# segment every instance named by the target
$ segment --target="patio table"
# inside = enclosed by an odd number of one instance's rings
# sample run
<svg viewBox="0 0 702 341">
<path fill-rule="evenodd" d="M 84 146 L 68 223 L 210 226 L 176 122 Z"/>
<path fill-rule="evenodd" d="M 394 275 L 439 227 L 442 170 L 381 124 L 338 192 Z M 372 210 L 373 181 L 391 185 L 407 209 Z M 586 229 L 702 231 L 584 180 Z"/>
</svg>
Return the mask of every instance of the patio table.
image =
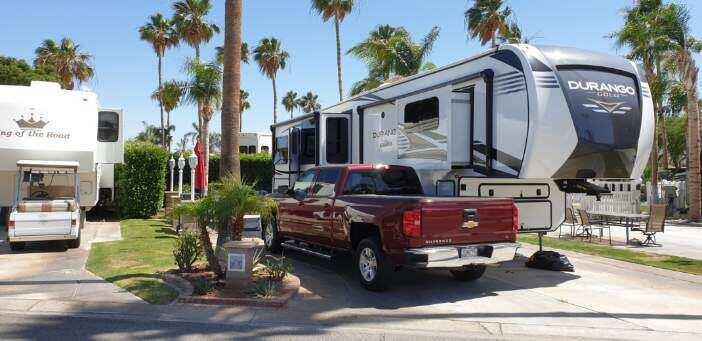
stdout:
<svg viewBox="0 0 702 341">
<path fill-rule="evenodd" d="M 604 223 L 609 223 L 610 219 L 615 220 L 619 220 L 619 226 L 623 226 L 625 228 L 626 236 L 626 244 L 629 244 L 629 229 L 635 225 L 633 224 L 639 224 L 643 220 L 649 218 L 649 215 L 645 213 L 622 213 L 616 212 L 594 211 L 587 211 L 588 214 L 593 215 L 599 216 L 603 219 Z"/>
</svg>

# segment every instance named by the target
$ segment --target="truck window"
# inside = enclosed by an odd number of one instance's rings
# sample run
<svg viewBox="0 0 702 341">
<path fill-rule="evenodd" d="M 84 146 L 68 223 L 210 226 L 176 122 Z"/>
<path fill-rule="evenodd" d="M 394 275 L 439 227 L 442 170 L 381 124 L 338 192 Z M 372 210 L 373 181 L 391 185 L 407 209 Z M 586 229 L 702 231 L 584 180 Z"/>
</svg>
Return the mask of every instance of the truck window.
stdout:
<svg viewBox="0 0 702 341">
<path fill-rule="evenodd" d="M 343 164 L 348 162 L 348 119 L 341 117 L 332 117 L 326 119 L 326 162 L 334 164 Z"/>
<path fill-rule="evenodd" d="M 353 171 L 349 174 L 343 194 L 368 194 L 391 195 L 424 195 L 418 178 L 413 170 L 402 168 L 391 168 L 389 169 L 380 169 L 357 171 Z"/>
<path fill-rule="evenodd" d="M 98 114 L 98 142 L 117 142 L 119 137 L 119 116 L 117 113 L 109 111 L 100 111 Z"/>
<path fill-rule="evenodd" d="M 295 192 L 295 196 L 299 198 L 305 198 L 313 182 L 314 178 L 316 174 L 316 170 L 310 170 L 305 172 L 298 178 L 293 187 L 293 191 Z"/>
<path fill-rule="evenodd" d="M 320 197 L 330 197 L 334 195 L 334 189 L 340 175 L 341 169 L 337 168 L 325 168 L 320 170 L 314 185 L 312 188 L 312 192 L 313 196 Z"/>
</svg>

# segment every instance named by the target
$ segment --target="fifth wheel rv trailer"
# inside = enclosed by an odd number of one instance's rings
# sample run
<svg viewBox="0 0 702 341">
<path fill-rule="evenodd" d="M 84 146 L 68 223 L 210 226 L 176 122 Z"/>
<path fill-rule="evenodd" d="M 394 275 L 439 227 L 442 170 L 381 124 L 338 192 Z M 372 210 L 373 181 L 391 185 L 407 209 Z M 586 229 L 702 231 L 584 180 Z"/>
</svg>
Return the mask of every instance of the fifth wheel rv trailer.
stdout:
<svg viewBox="0 0 702 341">
<path fill-rule="evenodd" d="M 243 154 L 270 153 L 272 145 L 272 139 L 270 133 L 247 133 L 243 132 L 239 133 L 240 145 L 240 153 Z"/>
<path fill-rule="evenodd" d="M 76 163 L 77 181 L 76 186 L 78 199 L 76 204 L 83 210 L 89 209 L 96 205 L 101 195 L 108 197 L 112 196 L 114 185 L 114 164 L 123 162 L 123 113 L 121 109 L 103 109 L 99 107 L 97 95 L 89 91 L 62 90 L 59 84 L 47 82 L 32 82 L 30 86 L 0 86 L 0 206 L 6 209 L 17 204 L 16 188 L 20 182 L 18 168 L 18 161 L 43 162 L 50 165 L 54 163 Z M 39 184 L 46 187 L 37 189 L 42 195 L 51 197 L 60 189 L 58 183 Z"/>
<path fill-rule="evenodd" d="M 476 56 L 379 87 L 317 112 L 273 125 L 275 171 L 272 190 L 280 191 L 293 183 L 300 172 L 317 165 L 329 165 L 355 163 L 378 163 L 411 166 L 418 172 L 425 194 L 440 196 L 512 197 L 519 207 L 520 232 L 543 232 L 557 228 L 564 221 L 565 193 L 603 194 L 607 190 L 591 184 L 587 179 L 639 179 L 643 171 L 652 148 L 654 121 L 650 89 L 641 69 L 624 58 L 574 48 L 520 44 L 499 46 Z"/>
</svg>

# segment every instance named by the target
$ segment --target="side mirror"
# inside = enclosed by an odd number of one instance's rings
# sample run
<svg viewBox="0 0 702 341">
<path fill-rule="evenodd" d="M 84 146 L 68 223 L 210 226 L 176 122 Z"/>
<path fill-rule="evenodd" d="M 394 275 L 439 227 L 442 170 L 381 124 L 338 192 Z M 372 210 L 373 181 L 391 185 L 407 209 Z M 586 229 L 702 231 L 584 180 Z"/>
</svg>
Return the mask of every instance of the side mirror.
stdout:
<svg viewBox="0 0 702 341">
<path fill-rule="evenodd" d="M 285 192 L 286 195 L 292 197 L 293 197 L 297 194 L 296 193 L 294 189 L 287 189 Z"/>
</svg>

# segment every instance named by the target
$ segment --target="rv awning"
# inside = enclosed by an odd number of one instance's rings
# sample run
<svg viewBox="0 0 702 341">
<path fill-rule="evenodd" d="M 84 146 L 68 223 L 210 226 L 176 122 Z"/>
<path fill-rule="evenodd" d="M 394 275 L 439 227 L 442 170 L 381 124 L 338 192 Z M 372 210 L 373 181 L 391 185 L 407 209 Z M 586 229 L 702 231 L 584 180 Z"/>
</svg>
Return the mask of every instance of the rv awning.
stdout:
<svg viewBox="0 0 702 341">
<path fill-rule="evenodd" d="M 20 160 L 16 162 L 18 167 L 41 167 L 60 168 L 64 168 L 79 169 L 79 162 L 73 161 L 55 161 L 33 160 Z"/>
</svg>

